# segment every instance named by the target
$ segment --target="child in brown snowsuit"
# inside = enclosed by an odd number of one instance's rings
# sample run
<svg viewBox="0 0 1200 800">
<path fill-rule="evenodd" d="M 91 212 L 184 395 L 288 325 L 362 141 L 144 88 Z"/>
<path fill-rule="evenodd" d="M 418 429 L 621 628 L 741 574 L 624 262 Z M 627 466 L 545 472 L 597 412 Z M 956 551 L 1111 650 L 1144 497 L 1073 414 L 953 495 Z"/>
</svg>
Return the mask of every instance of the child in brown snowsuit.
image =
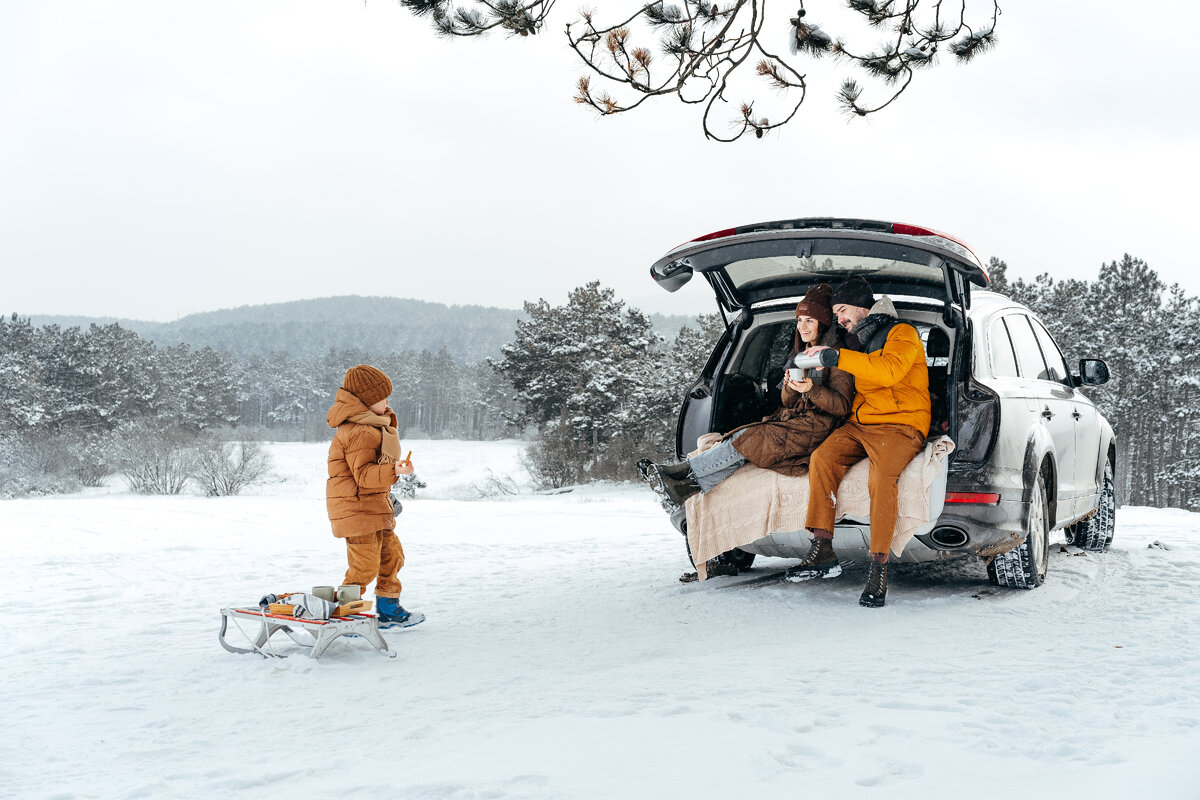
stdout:
<svg viewBox="0 0 1200 800">
<path fill-rule="evenodd" d="M 400 475 L 413 473 L 411 464 L 401 459 L 396 416 L 387 404 L 393 384 L 380 369 L 366 365 L 358 365 L 348 370 L 327 415 L 327 424 L 336 429 L 328 456 L 327 506 L 334 536 L 346 540 L 348 567 L 343 584 L 358 584 L 362 592 L 375 580 L 376 605 L 381 627 L 408 627 L 424 620 L 424 614 L 406 611 L 397 601 L 402 587 L 396 575 L 404 563 L 403 548 L 394 532 L 395 520 L 389 491 Z"/>
</svg>

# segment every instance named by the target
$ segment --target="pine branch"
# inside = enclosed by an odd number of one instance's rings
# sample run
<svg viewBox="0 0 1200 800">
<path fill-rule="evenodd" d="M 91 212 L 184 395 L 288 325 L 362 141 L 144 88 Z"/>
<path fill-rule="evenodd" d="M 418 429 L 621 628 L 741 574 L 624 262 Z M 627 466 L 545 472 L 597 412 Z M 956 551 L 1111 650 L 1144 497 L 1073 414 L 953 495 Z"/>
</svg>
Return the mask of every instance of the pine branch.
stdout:
<svg viewBox="0 0 1200 800">
<path fill-rule="evenodd" d="M 968 63 L 977 56 L 990 50 L 996 45 L 996 37 L 992 28 L 978 32 L 971 32 L 963 38 L 950 44 L 949 48 L 952 54 L 957 58 L 960 63 Z"/>
<path fill-rule="evenodd" d="M 605 116 L 634 110 L 652 99 L 672 95 L 687 105 L 703 105 L 702 126 L 706 137 L 727 143 L 752 132 L 758 138 L 792 120 L 806 97 L 807 83 L 790 58 L 780 58 L 763 48 L 766 0 L 678 0 L 674 3 L 641 0 L 624 18 L 602 26 L 594 9 L 580 9 L 578 21 L 566 25 L 567 42 L 589 72 L 576 85 L 572 100 Z M 968 4 L 985 4 L 988 0 L 960 0 L 952 6 L 944 0 L 846 0 L 847 6 L 876 38 L 883 31 L 887 40 L 867 51 L 858 50 L 839 22 L 837 32 L 811 20 L 801 0 L 799 10 L 789 20 L 788 37 L 791 56 L 816 59 L 828 54 L 888 89 L 881 103 L 864 104 L 865 87 L 853 78 L 845 77 L 836 96 L 837 103 L 854 117 L 866 116 L 889 106 L 909 87 L 916 71 L 933 67 L 939 48 L 945 46 L 963 64 L 995 47 L 999 0 L 992 0 L 991 20 L 973 27 L 966 20 Z M 400 0 L 401 5 L 416 15 L 430 19 L 438 33 L 448 36 L 477 36 L 499 28 L 519 37 L 537 34 L 556 0 L 458 0 Z M 757 78 L 773 91 L 788 95 L 782 114 L 758 115 L 754 99 L 737 102 L 730 135 L 714 127 L 729 103 L 728 95 Z"/>
</svg>

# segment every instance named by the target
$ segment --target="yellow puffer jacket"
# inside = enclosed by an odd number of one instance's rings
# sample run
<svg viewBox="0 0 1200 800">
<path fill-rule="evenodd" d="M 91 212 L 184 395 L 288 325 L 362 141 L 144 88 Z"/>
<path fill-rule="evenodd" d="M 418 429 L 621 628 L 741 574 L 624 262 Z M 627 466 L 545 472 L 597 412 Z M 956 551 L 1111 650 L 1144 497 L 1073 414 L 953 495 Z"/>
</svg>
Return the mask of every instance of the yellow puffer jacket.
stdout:
<svg viewBox="0 0 1200 800">
<path fill-rule="evenodd" d="M 927 435 L 931 422 L 931 408 L 928 373 L 925 352 L 916 329 L 908 324 L 898 324 L 891 329 L 882 348 L 871 353 L 860 353 L 845 349 L 841 349 L 838 367 L 854 376 L 856 391 L 850 418 L 862 424 L 905 424 L 917 429 L 923 435 Z M 882 313 L 897 317 L 891 301 L 884 297 L 872 307 L 871 314 Z"/>
<path fill-rule="evenodd" d="M 395 530 L 395 521 L 389 494 L 391 486 L 396 482 L 395 464 L 377 464 L 381 452 L 382 432 L 375 426 L 347 422 L 349 417 L 369 410 L 357 397 L 343 389 L 339 388 L 333 405 L 327 415 L 327 423 L 336 430 L 328 454 L 327 506 L 334 536 L 341 538 L 368 534 L 383 530 Z M 390 408 L 387 413 L 394 427 L 398 421 Z"/>
</svg>

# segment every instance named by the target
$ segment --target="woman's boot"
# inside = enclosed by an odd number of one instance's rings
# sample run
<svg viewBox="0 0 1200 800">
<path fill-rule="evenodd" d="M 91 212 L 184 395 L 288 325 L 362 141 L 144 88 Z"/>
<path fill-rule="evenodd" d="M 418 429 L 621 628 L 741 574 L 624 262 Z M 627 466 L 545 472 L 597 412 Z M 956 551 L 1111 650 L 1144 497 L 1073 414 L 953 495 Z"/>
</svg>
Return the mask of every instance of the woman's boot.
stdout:
<svg viewBox="0 0 1200 800">
<path fill-rule="evenodd" d="M 877 561 L 873 555 L 870 564 L 867 583 L 859 602 L 862 606 L 875 608 L 884 606 L 887 589 L 887 561 Z"/>
<path fill-rule="evenodd" d="M 652 489 L 666 501 L 678 508 L 683 506 L 687 498 L 699 493 L 700 488 L 686 460 L 677 464 L 668 465 L 656 464 L 646 459 L 638 461 L 637 467 L 641 477 L 649 483 Z"/>
</svg>

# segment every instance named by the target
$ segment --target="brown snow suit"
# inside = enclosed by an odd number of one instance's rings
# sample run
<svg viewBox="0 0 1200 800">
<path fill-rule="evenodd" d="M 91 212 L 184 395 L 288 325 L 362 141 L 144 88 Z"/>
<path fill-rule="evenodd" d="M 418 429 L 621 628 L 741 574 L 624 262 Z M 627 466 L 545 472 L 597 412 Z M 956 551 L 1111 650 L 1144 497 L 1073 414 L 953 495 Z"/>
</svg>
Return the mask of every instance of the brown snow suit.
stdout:
<svg viewBox="0 0 1200 800">
<path fill-rule="evenodd" d="M 810 530 L 833 531 L 837 491 L 848 468 L 865 457 L 870 461 L 868 484 L 870 499 L 871 554 L 888 554 L 898 514 L 898 477 L 923 445 L 931 420 L 927 367 L 924 349 L 915 327 L 902 323 L 892 327 L 881 345 L 863 342 L 864 348 L 879 346 L 875 351 L 862 353 L 841 349 L 838 366 L 855 377 L 856 392 L 850 421 L 832 433 L 812 455 L 809 474 L 810 496 L 806 525 Z M 879 325 L 878 316 L 898 317 L 891 301 L 884 296 L 870 310 L 872 315 L 858 325 L 856 331 L 872 320 Z"/>
<path fill-rule="evenodd" d="M 375 597 L 400 597 L 401 585 L 396 576 L 404 561 L 403 549 L 394 532 L 395 520 L 390 499 L 390 488 L 397 480 L 394 463 L 380 463 L 385 423 L 395 428 L 397 419 L 389 407 L 384 418 L 372 415 L 364 403 L 344 388 L 339 388 L 333 405 L 327 415 L 327 423 L 336 430 L 328 454 L 327 508 L 334 536 L 346 539 L 348 567 L 343 584 L 357 584 L 364 593 L 371 581 L 376 581 Z M 367 414 L 367 421 L 354 422 L 349 418 L 362 415 Z"/>
</svg>

